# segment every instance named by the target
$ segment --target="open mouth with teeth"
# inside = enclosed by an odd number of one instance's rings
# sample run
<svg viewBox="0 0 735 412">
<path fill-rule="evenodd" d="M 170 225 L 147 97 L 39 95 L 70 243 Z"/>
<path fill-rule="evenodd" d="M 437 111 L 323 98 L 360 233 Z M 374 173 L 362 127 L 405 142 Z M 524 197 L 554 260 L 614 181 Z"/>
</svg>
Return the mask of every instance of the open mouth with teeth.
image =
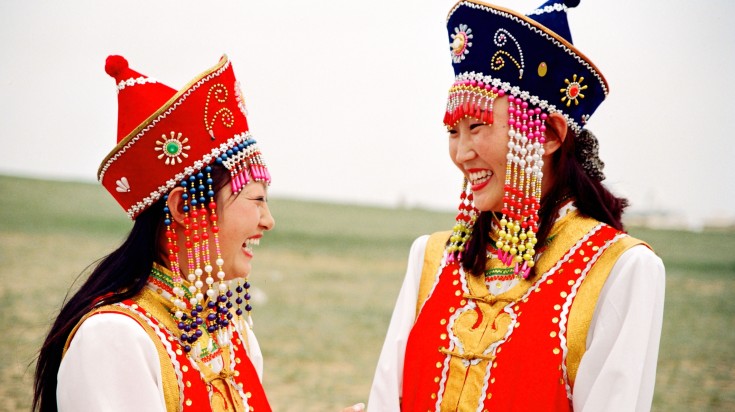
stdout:
<svg viewBox="0 0 735 412">
<path fill-rule="evenodd" d="M 256 246 L 260 244 L 260 238 L 258 237 L 256 238 L 248 238 L 245 242 L 242 247 L 246 254 L 247 254 L 252 257 L 253 255 L 253 246 Z"/>
<path fill-rule="evenodd" d="M 485 170 L 474 171 L 468 173 L 468 178 L 472 187 L 472 190 L 475 191 L 483 188 L 493 175 L 493 173 L 489 170 L 485 169 Z"/>
</svg>

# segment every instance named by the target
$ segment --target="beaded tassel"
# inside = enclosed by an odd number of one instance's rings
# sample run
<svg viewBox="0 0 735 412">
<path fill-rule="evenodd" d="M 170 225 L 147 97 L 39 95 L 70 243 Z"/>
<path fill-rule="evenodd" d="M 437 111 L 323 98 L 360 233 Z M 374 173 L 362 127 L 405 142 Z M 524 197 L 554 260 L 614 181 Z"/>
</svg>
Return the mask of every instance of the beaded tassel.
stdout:
<svg viewBox="0 0 735 412">
<path fill-rule="evenodd" d="M 250 284 L 246 278 L 243 285 L 239 279 L 238 281 L 236 291 L 237 294 L 236 301 L 237 306 L 236 313 L 240 322 L 247 322 L 247 323 L 251 330 L 253 327 L 253 321 L 251 315 L 252 307 L 249 301 L 252 298 L 249 292 Z M 247 312 L 247 315 L 244 320 L 242 316 L 243 314 L 243 302 L 245 305 L 245 312 Z M 245 330 L 244 326 L 241 323 L 241 329 Z M 244 294 L 241 298 L 241 295 L 244 291 Z"/>
<path fill-rule="evenodd" d="M 505 92 L 492 85 L 483 83 L 483 80 L 467 79 L 458 79 L 449 90 L 449 95 L 444 120 L 444 124 L 448 126 L 454 126 L 462 119 L 468 117 L 474 117 L 487 124 L 493 124 L 493 107 L 494 99 L 504 96 Z"/>
<path fill-rule="evenodd" d="M 463 184 L 462 192 L 460 196 L 460 200 L 459 211 L 456 217 L 456 221 L 447 248 L 448 256 L 447 258 L 449 262 L 459 261 L 465 249 L 466 242 L 470 239 L 474 225 L 478 215 L 478 211 L 474 206 L 473 199 L 473 195 L 467 179 L 465 178 Z"/>
<path fill-rule="evenodd" d="M 529 108 L 529 104 L 518 98 L 509 97 L 509 138 L 504 191 L 502 215 L 497 232 L 498 257 L 505 265 L 514 267 L 514 274 L 527 280 L 534 265 L 535 246 L 537 242 L 536 234 L 538 230 L 538 212 L 540 205 L 541 185 L 545 136 L 544 138 L 546 114 L 538 108 Z"/>
<path fill-rule="evenodd" d="M 231 179 L 231 188 L 233 193 L 239 193 L 243 187 L 253 181 L 270 183 L 271 177 L 269 172 L 256 145 L 254 140 L 249 139 L 240 143 L 219 156 L 216 160 L 217 163 L 223 165 L 230 171 Z"/>
</svg>

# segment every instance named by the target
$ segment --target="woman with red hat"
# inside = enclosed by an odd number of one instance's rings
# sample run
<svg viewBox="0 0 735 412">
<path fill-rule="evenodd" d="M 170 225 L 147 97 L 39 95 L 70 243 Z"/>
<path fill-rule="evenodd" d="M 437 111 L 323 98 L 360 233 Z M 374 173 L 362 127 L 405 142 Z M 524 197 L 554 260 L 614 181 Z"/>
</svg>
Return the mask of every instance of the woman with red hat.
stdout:
<svg viewBox="0 0 735 412">
<path fill-rule="evenodd" d="M 251 326 L 248 281 L 254 250 L 264 233 L 275 226 L 267 204 L 267 188 L 271 179 L 256 143 L 249 132 L 244 101 L 230 62 L 226 56 L 179 92 L 129 68 L 126 60 L 119 56 L 109 56 L 105 71 L 116 80 L 119 105 L 118 144 L 101 164 L 97 177 L 134 221 L 132 231 L 120 247 L 101 260 L 82 287 L 63 306 L 40 351 L 35 378 L 34 410 L 147 410 L 271 411 L 261 383 L 263 358 Z"/>
<path fill-rule="evenodd" d="M 583 126 L 608 93 L 608 84 L 595 65 L 572 45 L 565 11 L 579 2 L 551 0 L 527 15 L 472 0 L 458 2 L 448 14 L 449 46 L 456 77 L 450 90 L 444 121 L 448 129 L 449 156 L 465 177 L 457 222 L 452 231 L 417 238 L 411 249 L 408 268 L 379 361 L 368 404 L 372 411 L 648 411 L 651 406 L 663 312 L 665 270 L 661 261 L 646 244 L 623 233 L 621 215 L 628 202 L 612 194 L 604 185 L 597 139 Z"/>
</svg>

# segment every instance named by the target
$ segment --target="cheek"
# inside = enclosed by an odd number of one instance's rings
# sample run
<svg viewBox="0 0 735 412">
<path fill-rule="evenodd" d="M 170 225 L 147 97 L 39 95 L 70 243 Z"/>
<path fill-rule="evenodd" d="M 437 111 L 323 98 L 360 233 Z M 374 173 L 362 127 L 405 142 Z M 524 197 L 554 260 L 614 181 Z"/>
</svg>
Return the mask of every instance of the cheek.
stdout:
<svg viewBox="0 0 735 412">
<path fill-rule="evenodd" d="M 451 138 L 450 136 L 448 143 L 449 155 L 452 162 L 456 166 L 461 170 L 463 171 L 463 169 L 456 159 L 457 159 L 457 153 L 458 139 L 456 138 Z"/>
</svg>

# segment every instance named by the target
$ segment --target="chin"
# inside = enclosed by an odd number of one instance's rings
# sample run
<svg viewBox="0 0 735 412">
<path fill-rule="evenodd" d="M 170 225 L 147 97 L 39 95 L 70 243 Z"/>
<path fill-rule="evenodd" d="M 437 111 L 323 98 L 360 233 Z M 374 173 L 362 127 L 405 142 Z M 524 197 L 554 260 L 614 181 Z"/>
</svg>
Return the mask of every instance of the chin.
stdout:
<svg viewBox="0 0 735 412">
<path fill-rule="evenodd" d="M 231 268 L 229 271 L 225 270 L 226 276 L 226 280 L 230 280 L 239 278 L 243 278 L 247 277 L 250 273 L 252 268 L 250 262 L 245 262 L 239 263 Z"/>
<path fill-rule="evenodd" d="M 499 203 L 491 199 L 489 199 L 483 196 L 479 196 L 475 195 L 474 201 L 474 205 L 479 211 L 484 212 L 494 211 L 495 212 L 500 212 L 502 209 L 502 203 Z"/>
</svg>

